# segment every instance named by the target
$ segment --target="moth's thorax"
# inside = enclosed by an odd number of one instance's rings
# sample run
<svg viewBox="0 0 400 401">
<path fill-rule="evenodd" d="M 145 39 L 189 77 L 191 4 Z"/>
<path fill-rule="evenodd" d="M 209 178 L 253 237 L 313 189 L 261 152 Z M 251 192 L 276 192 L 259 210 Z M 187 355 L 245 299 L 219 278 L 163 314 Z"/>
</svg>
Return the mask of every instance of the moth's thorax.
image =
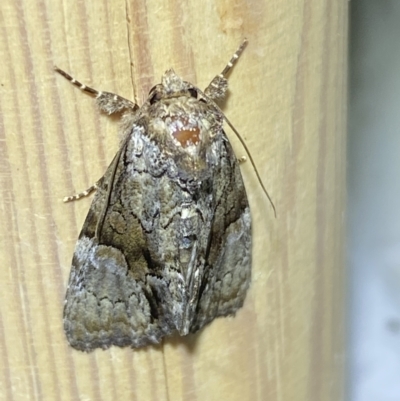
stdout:
<svg viewBox="0 0 400 401">
<path fill-rule="evenodd" d="M 149 110 L 150 117 L 148 121 L 148 131 L 158 142 L 163 143 L 173 152 L 183 153 L 192 158 L 197 159 L 205 155 L 205 152 L 222 128 L 223 119 L 221 114 L 212 106 L 187 95 L 181 95 L 162 98 L 154 104 L 149 106 Z"/>
</svg>

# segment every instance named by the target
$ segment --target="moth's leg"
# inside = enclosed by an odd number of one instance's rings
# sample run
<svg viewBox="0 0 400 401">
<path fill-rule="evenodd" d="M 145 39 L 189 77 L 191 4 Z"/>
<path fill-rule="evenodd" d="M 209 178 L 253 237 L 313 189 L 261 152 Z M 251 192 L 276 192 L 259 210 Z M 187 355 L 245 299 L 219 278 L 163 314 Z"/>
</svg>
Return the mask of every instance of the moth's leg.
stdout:
<svg viewBox="0 0 400 401">
<path fill-rule="evenodd" d="M 97 182 L 91 186 L 84 191 L 81 192 L 73 195 L 69 196 L 63 198 L 63 202 L 65 203 L 73 201 L 78 200 L 89 195 L 98 188 L 98 182 Z"/>
<path fill-rule="evenodd" d="M 240 46 L 234 54 L 222 72 L 214 78 L 211 82 L 207 87 L 204 92 L 209 98 L 214 100 L 223 98 L 225 95 L 228 88 L 228 84 L 226 76 L 236 63 L 245 48 L 247 44 L 247 39 L 245 39 Z"/>
<path fill-rule="evenodd" d="M 139 107 L 134 103 L 127 99 L 115 94 L 107 92 L 98 91 L 92 88 L 81 83 L 75 79 L 67 73 L 57 67 L 54 67 L 56 72 L 57 72 L 81 90 L 93 96 L 95 96 L 98 107 L 104 112 L 110 115 L 114 113 L 118 113 L 124 111 L 130 111 L 135 112 Z"/>
<path fill-rule="evenodd" d="M 241 164 L 247 161 L 247 160 L 246 156 L 242 156 L 238 158 L 237 159 L 238 163 Z"/>
</svg>

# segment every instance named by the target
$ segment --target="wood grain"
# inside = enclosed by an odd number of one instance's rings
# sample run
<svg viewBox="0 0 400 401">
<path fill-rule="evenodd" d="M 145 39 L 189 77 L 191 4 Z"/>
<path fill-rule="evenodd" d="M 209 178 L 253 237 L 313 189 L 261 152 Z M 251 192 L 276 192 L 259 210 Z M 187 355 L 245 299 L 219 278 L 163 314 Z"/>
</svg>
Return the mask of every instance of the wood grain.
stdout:
<svg viewBox="0 0 400 401">
<path fill-rule="evenodd" d="M 311 0 L 238 0 L 198 1 L 154 0 L 72 1 L 2 0 L 0 7 L 0 186 L 1 190 L 0 227 L 0 400 L 202 400 L 337 401 L 343 398 L 343 346 L 344 292 L 343 231 L 345 184 L 347 1 Z M 114 349 L 86 354 L 70 349 L 64 337 L 61 314 L 74 245 L 89 206 L 88 199 L 64 206 L 60 199 L 92 184 L 102 175 L 118 147 L 118 122 L 98 113 L 92 100 L 53 72 L 54 63 L 95 88 L 112 91 L 141 103 L 149 90 L 169 67 L 202 89 L 223 67 L 244 36 L 249 39 L 249 45 L 230 77 L 230 95 L 224 105 L 224 111 L 244 137 L 278 211 L 276 220 L 248 162 L 242 168 L 250 199 L 254 224 L 253 282 L 245 304 L 235 318 L 218 319 L 195 336 L 169 339 L 159 346 L 136 350 Z M 232 141 L 239 157 L 245 152 L 232 135 Z"/>
</svg>

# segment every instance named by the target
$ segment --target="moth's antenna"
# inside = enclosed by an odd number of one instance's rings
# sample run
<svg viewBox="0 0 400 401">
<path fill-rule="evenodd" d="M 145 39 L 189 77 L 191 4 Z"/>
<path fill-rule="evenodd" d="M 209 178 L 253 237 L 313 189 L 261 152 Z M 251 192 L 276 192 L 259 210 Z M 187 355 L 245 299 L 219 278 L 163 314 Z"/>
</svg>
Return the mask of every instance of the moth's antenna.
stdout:
<svg viewBox="0 0 400 401">
<path fill-rule="evenodd" d="M 253 159 L 245 142 L 239 133 L 225 115 L 220 108 L 215 102 L 216 99 L 220 99 L 224 97 L 228 88 L 228 84 L 226 76 L 236 63 L 247 45 L 248 41 L 245 38 L 242 43 L 234 54 L 221 73 L 215 77 L 203 92 L 197 88 L 195 88 L 197 92 L 203 96 L 205 100 L 211 104 L 220 112 L 227 123 L 231 128 L 239 140 L 246 151 L 255 172 L 258 180 L 272 207 L 276 218 L 277 215 L 275 206 L 262 181 Z"/>
<path fill-rule="evenodd" d="M 273 209 L 275 217 L 276 218 L 277 217 L 276 210 L 275 206 L 271 198 L 262 181 L 251 154 L 244 140 L 239 133 L 223 113 L 223 115 L 225 120 L 237 137 L 246 151 L 247 154 L 255 172 L 258 180 L 271 205 Z"/>
<path fill-rule="evenodd" d="M 236 63 L 242 53 L 246 47 L 248 43 L 247 37 L 246 39 L 245 37 L 242 43 L 232 57 L 230 61 L 229 61 L 220 75 L 223 77 L 226 77 L 228 73 L 233 67 Z"/>
<path fill-rule="evenodd" d="M 210 98 L 198 88 L 196 89 L 200 95 L 201 95 L 219 111 L 227 123 L 233 131 L 241 143 L 245 150 L 247 154 L 255 172 L 258 180 L 273 209 L 275 217 L 277 217 L 276 209 L 274 204 L 271 198 L 262 181 L 253 159 L 249 150 L 244 140 L 236 129 L 233 125 L 228 119 L 218 105 Z"/>
</svg>

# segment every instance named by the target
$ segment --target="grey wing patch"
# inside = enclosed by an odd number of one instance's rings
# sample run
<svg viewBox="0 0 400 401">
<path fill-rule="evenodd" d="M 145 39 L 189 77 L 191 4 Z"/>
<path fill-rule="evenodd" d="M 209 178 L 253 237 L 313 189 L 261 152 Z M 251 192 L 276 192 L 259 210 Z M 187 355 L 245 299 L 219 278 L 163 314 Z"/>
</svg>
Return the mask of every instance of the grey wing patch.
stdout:
<svg viewBox="0 0 400 401">
<path fill-rule="evenodd" d="M 151 300 L 154 295 L 148 284 L 129 277 L 130 273 L 124 256 L 121 251 L 113 247 L 98 244 L 94 238 L 81 237 L 76 246 L 64 311 L 64 327 L 68 340 L 73 347 L 85 351 L 90 351 L 98 347 L 107 348 L 113 345 L 138 347 L 151 343 L 158 343 L 161 337 L 169 333 L 168 325 L 160 323 L 157 306 L 151 304 Z M 158 281 L 160 292 L 165 290 L 162 280 Z M 153 288 L 156 283 L 153 279 Z"/>
<path fill-rule="evenodd" d="M 242 306 L 251 280 L 251 217 L 246 193 L 238 163 L 229 144 L 226 142 L 226 156 L 221 161 L 221 169 L 220 174 L 216 175 L 214 183 L 216 188 L 223 188 L 222 192 L 217 196 L 217 204 L 211 229 L 209 243 L 210 243 L 205 267 L 206 273 L 203 278 L 196 314 L 196 319 L 191 328 L 191 332 L 195 332 L 218 316 L 225 316 L 233 314 Z"/>
<path fill-rule="evenodd" d="M 190 229 L 181 218 L 182 208 L 188 195 L 186 191 L 179 189 L 179 185 L 166 174 L 162 157 L 156 157 L 161 163 L 154 163 L 146 153 L 157 154 L 157 146 L 144 137 L 143 152 L 134 152 L 133 145 L 140 135 L 134 132 L 130 140 L 122 148 L 102 179 L 86 219 L 75 250 L 64 309 L 64 328 L 70 344 L 79 350 L 90 351 L 98 347 L 107 348 L 112 345 L 137 347 L 159 342 L 162 337 L 176 330 L 186 335 L 188 294 L 182 269 L 185 264 L 188 249 L 186 243 L 181 244 L 181 235 Z M 195 258 L 198 253 L 192 252 Z"/>
<path fill-rule="evenodd" d="M 153 274 L 149 268 L 152 263 L 147 254 L 147 240 L 140 223 L 129 209 L 121 209 L 119 193 L 126 186 L 134 184 L 122 174 L 124 170 L 123 161 L 117 156 L 99 183 L 99 187 L 91 206 L 75 249 L 64 308 L 64 328 L 69 342 L 74 348 L 88 352 L 99 347 L 104 349 L 113 345 L 139 347 L 152 343 L 158 343 L 162 337 L 172 332 L 168 308 L 168 284 L 164 279 Z M 108 199 L 109 185 L 113 185 L 113 199 Z M 102 216 L 106 216 L 101 224 L 101 231 L 97 233 Z M 158 302 L 161 296 L 166 301 L 162 303 Z M 124 146 L 119 154 L 125 151 Z M 116 170 L 114 162 L 118 164 Z"/>
</svg>

